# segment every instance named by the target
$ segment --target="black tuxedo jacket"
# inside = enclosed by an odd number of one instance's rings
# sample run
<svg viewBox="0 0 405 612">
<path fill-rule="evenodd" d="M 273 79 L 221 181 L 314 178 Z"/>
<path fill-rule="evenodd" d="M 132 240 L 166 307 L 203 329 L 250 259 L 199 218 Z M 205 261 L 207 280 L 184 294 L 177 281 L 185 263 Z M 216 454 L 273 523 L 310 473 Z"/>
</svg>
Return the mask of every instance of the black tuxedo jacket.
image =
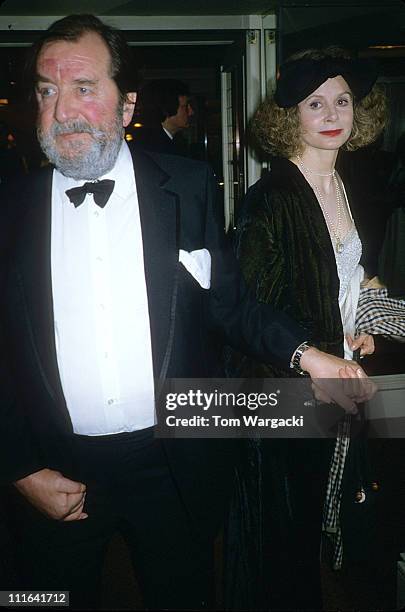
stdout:
<svg viewBox="0 0 405 612">
<path fill-rule="evenodd" d="M 234 257 L 225 237 L 214 177 L 206 164 L 174 156 L 132 151 L 140 210 L 150 322 L 154 373 L 157 384 L 166 377 L 193 378 L 209 377 L 219 372 L 213 340 L 224 340 L 262 361 L 273 360 L 285 367 L 296 347 L 307 338 L 307 333 L 286 316 L 277 312 L 271 306 L 256 304 L 241 278 Z M 1 406 L 0 422 L 3 430 L 0 469 L 3 481 L 10 482 L 45 467 L 62 471 L 67 476 L 74 477 L 74 459 L 70 447 L 73 431 L 61 386 L 56 358 L 51 281 L 50 246 L 52 168 L 45 168 L 26 182 L 8 190 L 4 207 L 3 232 L 7 234 L 7 269 L 2 300 L 7 362 L 11 369 L 12 393 L 8 387 Z M 224 483 L 231 481 L 228 470 L 232 459 L 230 445 L 221 440 L 194 440 L 167 440 L 165 445 L 174 473 L 191 513 L 206 517 L 215 496 L 225 493 Z M 212 258 L 211 289 L 203 289 L 179 261 L 179 249 L 190 251 L 207 248 Z"/>
</svg>

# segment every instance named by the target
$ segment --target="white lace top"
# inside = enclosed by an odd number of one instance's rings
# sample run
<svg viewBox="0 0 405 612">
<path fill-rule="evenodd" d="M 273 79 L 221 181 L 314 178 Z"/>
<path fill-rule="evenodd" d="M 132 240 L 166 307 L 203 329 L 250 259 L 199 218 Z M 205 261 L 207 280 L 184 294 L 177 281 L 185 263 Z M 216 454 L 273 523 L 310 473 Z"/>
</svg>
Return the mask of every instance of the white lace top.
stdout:
<svg viewBox="0 0 405 612">
<path fill-rule="evenodd" d="M 362 253 L 362 246 L 356 227 L 353 223 L 343 242 L 344 247 L 341 253 L 335 252 L 335 256 L 338 274 L 340 282 L 339 297 L 339 303 L 349 287 L 348 286 L 359 263 Z"/>
<path fill-rule="evenodd" d="M 344 335 L 351 334 L 354 338 L 355 332 L 355 325 L 356 313 L 360 290 L 360 284 L 364 276 L 364 269 L 359 263 L 362 252 L 362 245 L 356 227 L 353 223 L 343 242 L 344 247 L 341 253 L 334 251 L 340 284 L 339 295 L 339 304 L 341 315 Z M 344 346 L 345 358 L 351 359 L 353 355 L 345 339 Z"/>
</svg>

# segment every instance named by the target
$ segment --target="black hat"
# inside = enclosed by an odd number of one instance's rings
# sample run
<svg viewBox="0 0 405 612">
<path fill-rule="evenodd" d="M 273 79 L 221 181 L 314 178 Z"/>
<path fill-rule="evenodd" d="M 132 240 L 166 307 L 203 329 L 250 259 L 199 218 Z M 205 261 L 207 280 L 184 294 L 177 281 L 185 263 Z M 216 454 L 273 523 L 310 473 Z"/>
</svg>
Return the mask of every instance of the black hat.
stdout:
<svg viewBox="0 0 405 612">
<path fill-rule="evenodd" d="M 377 66 L 373 61 L 365 59 L 350 59 L 335 57 L 326 57 L 318 60 L 303 58 L 286 62 L 280 68 L 274 99 L 277 105 L 283 108 L 293 107 L 310 95 L 323 83 L 329 78 L 333 78 L 340 75 L 346 80 L 356 100 L 360 100 L 370 92 L 378 76 Z"/>
</svg>

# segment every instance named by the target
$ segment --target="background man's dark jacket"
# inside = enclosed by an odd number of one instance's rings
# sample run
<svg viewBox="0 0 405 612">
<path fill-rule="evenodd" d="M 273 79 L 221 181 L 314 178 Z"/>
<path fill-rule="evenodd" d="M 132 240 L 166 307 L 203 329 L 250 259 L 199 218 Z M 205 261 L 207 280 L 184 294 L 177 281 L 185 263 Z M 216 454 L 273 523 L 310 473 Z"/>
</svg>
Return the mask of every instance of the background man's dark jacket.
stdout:
<svg viewBox="0 0 405 612">
<path fill-rule="evenodd" d="M 145 125 L 140 128 L 137 128 L 134 134 L 134 143 L 145 151 L 175 155 L 187 155 L 184 139 L 180 135 L 176 138 L 172 138 L 168 135 L 160 124 L 156 125 Z"/>
</svg>

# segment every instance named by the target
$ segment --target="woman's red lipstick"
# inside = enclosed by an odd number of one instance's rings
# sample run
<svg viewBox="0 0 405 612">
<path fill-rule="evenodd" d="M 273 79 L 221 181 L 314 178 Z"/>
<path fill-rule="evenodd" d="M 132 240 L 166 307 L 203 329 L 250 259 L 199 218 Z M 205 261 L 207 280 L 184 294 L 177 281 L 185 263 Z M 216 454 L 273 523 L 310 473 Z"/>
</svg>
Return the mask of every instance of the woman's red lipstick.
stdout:
<svg viewBox="0 0 405 612">
<path fill-rule="evenodd" d="M 336 136 L 342 133 L 343 130 L 341 129 L 337 129 L 333 130 L 321 131 L 320 134 L 327 136 Z"/>
</svg>

